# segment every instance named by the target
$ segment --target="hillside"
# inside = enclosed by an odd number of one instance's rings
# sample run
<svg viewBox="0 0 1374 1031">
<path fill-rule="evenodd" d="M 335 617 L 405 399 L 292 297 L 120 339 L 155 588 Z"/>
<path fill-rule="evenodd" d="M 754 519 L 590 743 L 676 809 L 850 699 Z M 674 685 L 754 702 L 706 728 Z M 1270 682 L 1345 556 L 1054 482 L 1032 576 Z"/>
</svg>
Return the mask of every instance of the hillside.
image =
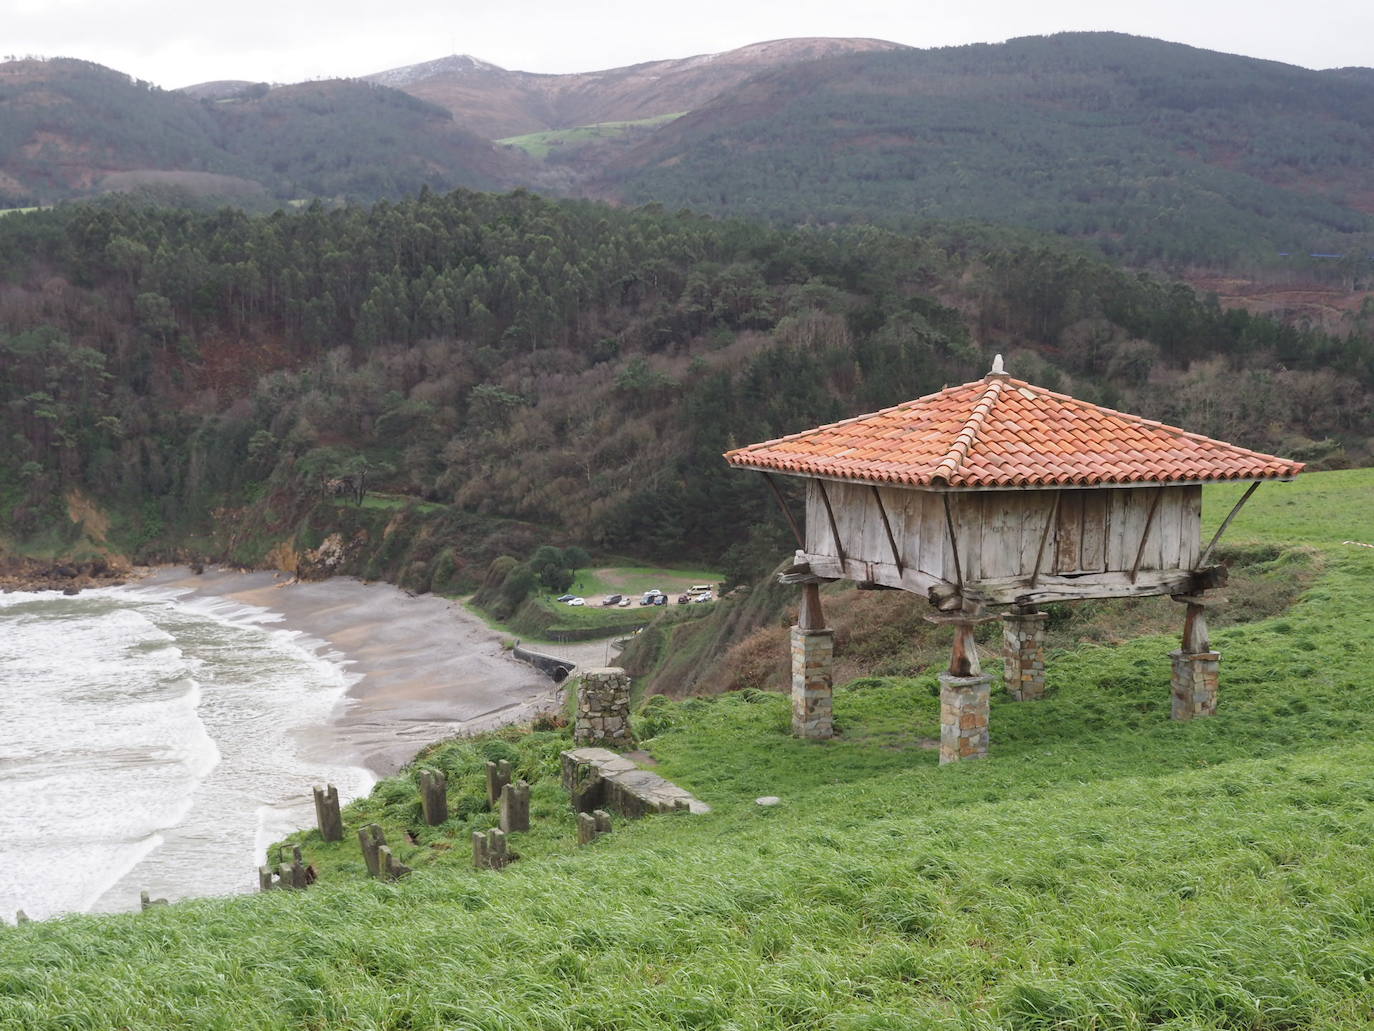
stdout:
<svg viewBox="0 0 1374 1031">
<path fill-rule="evenodd" d="M 0 207 L 24 206 L 114 189 L 125 190 L 147 185 L 233 199 L 263 193 L 281 199 L 316 196 L 370 199 L 414 193 L 425 185 L 445 189 L 461 185 L 490 187 L 509 184 L 516 156 L 456 127 L 447 113 L 398 91 L 349 81 L 315 82 L 274 89 L 254 86 L 231 97 L 200 100 L 182 92 L 168 92 L 89 62 L 58 59 L 0 63 Z"/>
<path fill-rule="evenodd" d="M 1363 171 L 1374 157 L 1374 90 L 1364 76 L 1320 72 L 1140 38 L 1101 33 L 1075 33 L 947 49 L 862 54 L 765 72 L 687 115 L 666 124 L 628 153 L 620 153 L 593 189 L 628 200 L 811 223 L 876 219 L 914 224 L 926 219 L 971 218 L 1024 225 L 1088 240 L 1127 261 L 1232 265 L 1277 263 L 1279 252 L 1353 254 L 1352 261 L 1374 250 L 1374 201 Z"/>
<path fill-rule="evenodd" d="M 449 110 L 460 125 L 493 139 L 601 123 L 635 121 L 696 109 L 761 71 L 846 54 L 903 49 L 901 45 L 873 39 L 801 38 L 763 42 L 720 53 L 642 63 L 622 68 L 558 75 L 510 71 L 466 55 L 457 55 L 368 75 L 365 80 L 400 89 Z"/>
<path fill-rule="evenodd" d="M 1336 334 L 1300 329 L 1206 303 L 1182 285 L 1122 272 L 1069 250 L 1029 246 L 1015 236 L 963 230 L 917 237 L 861 227 L 814 231 L 546 200 L 522 191 L 503 196 L 460 192 L 365 208 L 303 210 L 254 219 L 230 210 L 201 215 L 122 204 L 75 206 L 0 218 L 0 352 L 8 373 L 0 386 L 0 527 L 19 540 L 67 523 L 64 494 L 77 488 L 116 510 L 134 551 L 150 559 L 183 548 L 257 564 L 279 540 L 315 549 L 331 530 L 308 517 L 335 504 L 326 485 L 346 479 L 463 515 L 538 525 L 550 540 L 621 555 L 714 562 L 775 521 L 768 492 L 720 461 L 727 448 L 904 401 L 983 374 L 997 351 L 1026 380 L 1269 452 L 1339 467 L 1369 453 L 1374 367 L 1368 326 L 1352 322 Z M 495 538 L 475 529 L 473 538 L 436 539 L 407 561 L 407 584 L 428 585 L 442 558 L 469 555 L 478 578 Z M 395 569 L 400 540 L 388 542 L 377 568 Z"/>
<path fill-rule="evenodd" d="M 188 902 L 129 916 L 79 917 L 0 930 L 0 1024 L 23 1031 L 62 1026 L 436 1029 L 454 1027 L 508 1031 L 959 1027 L 1020 1030 L 1176 1028 L 1330 1031 L 1367 1027 L 1374 1014 L 1374 877 L 1366 858 L 1374 823 L 1374 702 L 1365 673 L 1374 657 L 1374 551 L 1341 543 L 1374 503 L 1374 476 L 1367 470 L 1309 475 L 1257 494 L 1237 531 L 1273 547 L 1309 543 L 1322 555 L 1322 577 L 1289 613 L 1213 635 L 1224 657 L 1221 712 L 1183 725 L 1168 720 L 1168 636 L 1054 652 L 1050 698 L 1036 704 L 994 700 L 992 757 L 943 769 L 921 741 L 939 728 L 932 676 L 867 678 L 836 690 L 840 739 L 823 746 L 790 738 L 786 697 L 755 691 L 646 707 L 635 726 L 658 771 L 710 802 L 712 814 L 617 821 L 612 835 L 580 849 L 554 763 L 567 731 L 511 732 L 434 748 L 424 760 L 449 772 L 451 822 L 436 828 L 418 827 L 414 769 L 386 781 L 346 814 L 347 830 L 377 818 L 413 874 L 396 885 L 365 881 L 355 845 L 323 846 L 315 832 L 302 834 L 305 856 L 325 873 L 307 892 Z M 533 831 L 512 836 L 521 858 L 499 874 L 466 868 L 464 832 L 493 823 L 477 793 L 484 760 L 507 757 L 533 783 Z M 782 797 L 776 808 L 753 803 L 765 793 Z"/>
</svg>

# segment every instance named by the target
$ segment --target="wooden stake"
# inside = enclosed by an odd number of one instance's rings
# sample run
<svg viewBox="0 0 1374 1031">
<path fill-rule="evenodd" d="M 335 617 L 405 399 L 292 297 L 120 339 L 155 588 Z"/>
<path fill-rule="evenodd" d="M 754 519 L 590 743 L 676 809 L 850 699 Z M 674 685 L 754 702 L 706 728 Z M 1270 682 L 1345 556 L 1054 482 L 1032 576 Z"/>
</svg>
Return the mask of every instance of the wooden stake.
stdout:
<svg viewBox="0 0 1374 1031">
<path fill-rule="evenodd" d="M 900 576 L 904 571 L 904 566 L 881 496 L 879 488 L 875 485 L 869 485 L 882 520 L 886 535 L 897 570 Z"/>
<path fill-rule="evenodd" d="M 828 520 L 836 550 L 842 570 L 846 561 L 846 557 L 839 533 L 829 497 L 822 480 L 818 479 L 816 481 L 823 504 L 826 511 Z"/>
<path fill-rule="evenodd" d="M 805 540 L 781 491 L 774 479 L 769 473 L 760 471 L 772 492 L 792 531 L 799 549 L 805 551 Z"/>
<path fill-rule="evenodd" d="M 1152 500 L 1136 557 L 1130 573 L 1130 583 L 1135 584 L 1138 572 L 1153 524 L 1157 509 L 1161 498 L 1166 488 L 1160 487 L 1156 491 Z"/>
<path fill-rule="evenodd" d="M 1214 548 L 1232 521 L 1260 484 L 1260 481 L 1254 481 L 1241 497 L 1218 529 L 1195 565 L 1194 569 L 1199 570 L 1205 567 L 1207 561 L 1210 557 Z"/>
</svg>

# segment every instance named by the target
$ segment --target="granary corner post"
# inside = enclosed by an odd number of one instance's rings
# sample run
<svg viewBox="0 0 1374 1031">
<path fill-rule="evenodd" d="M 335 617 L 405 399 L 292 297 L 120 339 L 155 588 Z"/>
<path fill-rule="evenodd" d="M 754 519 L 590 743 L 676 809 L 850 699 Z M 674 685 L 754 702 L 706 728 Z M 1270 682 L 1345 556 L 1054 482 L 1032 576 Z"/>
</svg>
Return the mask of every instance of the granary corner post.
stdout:
<svg viewBox="0 0 1374 1031">
<path fill-rule="evenodd" d="M 1222 604 L 1225 599 L 1204 597 L 1200 595 L 1175 595 L 1172 599 L 1186 605 L 1185 623 L 1181 648 L 1170 653 L 1172 664 L 1172 719 L 1183 721 L 1215 714 L 1217 706 L 1220 653 L 1211 649 L 1206 620 L 1206 607 Z"/>
<path fill-rule="evenodd" d="M 986 757 L 988 753 L 991 676 L 982 672 L 974 636 L 974 628 L 978 623 L 998 618 L 978 612 L 956 612 L 926 616 L 927 622 L 952 625 L 954 636 L 949 669 L 939 674 L 941 730 L 939 764 Z"/>
<path fill-rule="evenodd" d="M 834 735 L 833 712 L 833 653 L 834 631 L 826 626 L 822 610 L 819 590 L 821 579 L 817 577 L 801 581 L 802 596 L 797 624 L 791 628 L 791 647 L 793 734 L 799 738 L 828 739 Z"/>
</svg>

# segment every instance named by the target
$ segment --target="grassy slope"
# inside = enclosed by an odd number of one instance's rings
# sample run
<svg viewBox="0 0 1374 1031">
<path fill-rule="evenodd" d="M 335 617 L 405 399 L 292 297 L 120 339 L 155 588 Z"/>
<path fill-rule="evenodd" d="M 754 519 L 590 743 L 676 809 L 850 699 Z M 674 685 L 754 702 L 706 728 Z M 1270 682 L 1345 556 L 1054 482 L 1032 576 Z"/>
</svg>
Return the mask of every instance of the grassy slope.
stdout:
<svg viewBox="0 0 1374 1031">
<path fill-rule="evenodd" d="M 992 760 L 941 769 L 920 740 L 937 732 L 933 678 L 867 680 L 836 693 L 843 738 L 825 746 L 790 739 L 785 698 L 753 692 L 649 707 L 638 725 L 661 770 L 715 805 L 712 815 L 619 822 L 612 837 L 579 851 L 548 765 L 560 739 L 554 731 L 446 746 L 430 758 L 450 769 L 456 831 L 490 823 L 473 799 L 482 755 L 507 748 L 536 785 L 536 832 L 513 839 L 526 858 L 500 875 L 461 871 L 462 838 L 448 852 L 432 831 L 398 850 L 429 862 L 402 885 L 363 883 L 306 837 L 327 876 L 307 894 L 193 902 L 130 917 L 80 917 L 0 932 L 0 1027 L 387 1028 L 1356 1028 L 1374 1020 L 1374 747 L 1367 743 L 1374 725 L 1374 551 L 1339 543 L 1368 536 L 1374 471 L 1319 474 L 1258 492 L 1234 533 L 1309 542 L 1327 552 L 1322 578 L 1288 614 L 1214 635 L 1224 657 L 1222 714 L 1186 725 L 1168 721 L 1168 637 L 1055 655 L 1049 700 L 1032 706 L 994 701 Z M 413 797 L 403 779 L 388 781 L 352 817 L 393 819 L 392 838 L 413 821 Z M 1225 512 L 1221 488 L 1208 494 L 1208 513 Z M 782 795 L 778 809 L 756 808 L 754 796 Z"/>
<path fill-rule="evenodd" d="M 543 160 L 555 148 L 570 150 L 605 138 L 618 136 L 637 128 L 651 128 L 664 124 L 680 117 L 687 112 L 678 112 L 636 120 L 604 122 L 564 129 L 548 130 L 499 139 L 496 143 L 518 147 L 533 157 Z"/>
</svg>

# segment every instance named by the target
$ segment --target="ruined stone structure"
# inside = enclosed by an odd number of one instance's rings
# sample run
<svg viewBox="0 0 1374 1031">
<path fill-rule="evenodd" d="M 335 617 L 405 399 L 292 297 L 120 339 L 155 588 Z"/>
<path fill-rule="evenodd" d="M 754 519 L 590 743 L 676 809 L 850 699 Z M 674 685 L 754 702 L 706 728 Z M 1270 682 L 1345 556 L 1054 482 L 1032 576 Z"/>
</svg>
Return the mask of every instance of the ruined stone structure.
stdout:
<svg viewBox="0 0 1374 1031">
<path fill-rule="evenodd" d="M 448 807 L 446 789 L 446 778 L 442 772 L 431 769 L 420 770 L 419 786 L 423 819 L 428 826 L 437 826 L 448 820 Z"/>
<path fill-rule="evenodd" d="M 561 753 L 562 785 L 569 792 L 574 810 L 588 813 L 602 807 L 611 807 L 625 817 L 635 818 L 650 814 L 684 810 L 695 813 L 709 813 L 710 808 L 687 791 L 651 771 L 639 768 L 633 761 L 607 749 L 589 747 L 568 750 Z"/>
<path fill-rule="evenodd" d="M 1045 696 L 1045 603 L 1167 595 L 1190 605 L 1183 646 L 1173 657 L 1174 718 L 1187 719 L 1215 713 L 1219 656 L 1207 643 L 1201 608 L 1215 602 L 1206 592 L 1225 583 L 1226 570 L 1208 563 L 1218 539 L 1261 480 L 1292 480 L 1303 464 L 1252 451 L 1088 403 L 1009 377 L 998 358 L 988 376 L 895 407 L 731 451 L 724 456 L 731 465 L 763 474 L 799 545 L 794 562 L 779 578 L 801 588 L 798 620 L 791 632 L 793 731 L 799 737 L 824 740 L 835 734 L 831 687 L 833 635 L 822 616 L 820 586 L 838 580 L 923 594 L 932 606 L 931 622 L 951 624 L 955 638 L 948 670 L 941 677 L 941 763 L 985 756 L 988 748 L 990 680 L 981 670 L 971 628 L 1002 605 L 1004 685 L 1012 700 L 1032 701 Z M 1216 480 L 1252 483 L 1205 548 L 1201 544 L 1202 484 Z M 805 525 L 794 518 L 774 474 L 801 478 L 805 485 Z"/>
<path fill-rule="evenodd" d="M 578 690 L 574 740 L 579 745 L 590 745 L 627 749 L 635 747 L 630 725 L 631 682 L 624 670 L 615 666 L 589 670 L 583 674 Z"/>
<path fill-rule="evenodd" d="M 330 842 L 343 840 L 343 826 L 337 788 L 330 783 L 324 787 L 316 786 L 312 789 L 318 829 L 324 841 Z"/>
<path fill-rule="evenodd" d="M 530 786 L 524 779 L 512 784 L 507 784 L 503 787 L 500 799 L 500 827 L 503 832 L 508 833 L 520 831 L 528 831 L 530 827 Z"/>
</svg>

